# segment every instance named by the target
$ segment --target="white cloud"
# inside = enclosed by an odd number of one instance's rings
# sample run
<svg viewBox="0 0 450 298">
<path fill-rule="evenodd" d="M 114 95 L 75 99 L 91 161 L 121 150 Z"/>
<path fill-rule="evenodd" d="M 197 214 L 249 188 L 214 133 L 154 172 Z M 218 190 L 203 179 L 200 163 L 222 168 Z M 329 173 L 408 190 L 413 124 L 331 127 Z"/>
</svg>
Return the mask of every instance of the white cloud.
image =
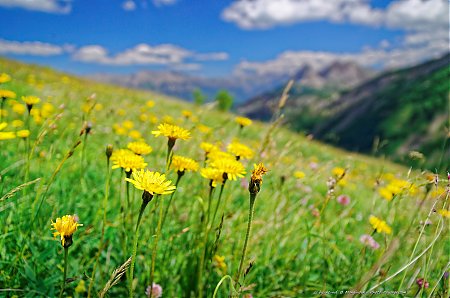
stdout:
<svg viewBox="0 0 450 298">
<path fill-rule="evenodd" d="M 21 8 L 29 10 L 49 13 L 64 14 L 70 13 L 72 7 L 71 0 L 62 0 L 64 1 L 58 0 L 0 0 L 0 6 L 12 8 Z"/>
<path fill-rule="evenodd" d="M 242 0 L 234 2 L 222 12 L 222 18 L 227 21 L 235 23 L 240 27 L 246 29 L 262 29 L 282 25 L 311 21 L 326 20 L 335 23 L 350 23 L 404 29 L 414 29 L 433 28 L 437 26 L 448 26 L 449 13 L 447 0 L 399 0 L 391 2 L 385 9 L 381 9 L 372 7 L 369 0 L 257 0 Z"/>
<path fill-rule="evenodd" d="M 51 56 L 60 55 L 70 50 L 72 46 L 68 45 L 60 46 L 47 43 L 39 42 L 40 41 L 27 42 L 9 41 L 0 39 L 0 54 L 28 55 L 39 56 Z"/>
<path fill-rule="evenodd" d="M 153 0 L 154 5 L 158 6 L 171 5 L 175 4 L 178 0 Z"/>
<path fill-rule="evenodd" d="M 73 58 L 78 61 L 111 65 L 147 65 L 151 64 L 158 65 L 169 65 L 187 68 L 193 68 L 198 66 L 195 64 L 189 63 L 189 61 L 204 61 L 225 60 L 228 58 L 228 54 L 222 52 L 214 53 L 196 53 L 186 49 L 170 44 L 164 44 L 153 46 L 146 44 L 139 44 L 134 47 L 119 53 L 112 55 L 103 47 L 98 45 L 91 45 L 82 47 L 74 53 Z"/>
<path fill-rule="evenodd" d="M 135 2 L 131 0 L 128 0 L 122 3 L 122 8 L 127 11 L 134 11 L 136 8 L 136 4 Z"/>
</svg>

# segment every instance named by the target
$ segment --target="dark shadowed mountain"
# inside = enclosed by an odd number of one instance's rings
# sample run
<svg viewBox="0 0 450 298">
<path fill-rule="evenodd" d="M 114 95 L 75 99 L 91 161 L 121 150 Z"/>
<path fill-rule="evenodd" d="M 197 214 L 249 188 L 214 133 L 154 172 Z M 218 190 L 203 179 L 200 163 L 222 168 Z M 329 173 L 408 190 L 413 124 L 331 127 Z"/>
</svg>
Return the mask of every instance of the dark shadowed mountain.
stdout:
<svg viewBox="0 0 450 298">
<path fill-rule="evenodd" d="M 441 58 L 412 67 L 385 72 L 351 89 L 343 90 L 327 87 L 317 88 L 307 87 L 297 83 L 294 85 L 286 106 L 287 125 L 296 130 L 311 134 L 315 137 L 351 150 L 366 152 L 375 152 L 388 155 L 396 160 L 411 163 L 425 162 L 431 168 L 438 167 L 450 159 L 450 152 L 445 145 L 449 137 L 449 54 Z M 282 87 L 256 97 L 239 107 L 238 111 L 251 117 L 263 119 L 269 119 L 280 95 Z M 330 71 L 330 76 L 339 77 L 339 72 Z M 413 150 L 425 154 L 424 159 L 417 153 L 410 154 Z M 411 157 L 417 158 L 412 162 Z"/>
</svg>

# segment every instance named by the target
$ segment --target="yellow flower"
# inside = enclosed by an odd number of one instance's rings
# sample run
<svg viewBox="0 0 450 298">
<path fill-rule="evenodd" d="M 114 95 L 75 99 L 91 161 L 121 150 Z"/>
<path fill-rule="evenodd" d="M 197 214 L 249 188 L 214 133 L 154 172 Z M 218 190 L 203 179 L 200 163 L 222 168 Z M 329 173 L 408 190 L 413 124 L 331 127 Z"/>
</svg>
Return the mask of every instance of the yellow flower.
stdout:
<svg viewBox="0 0 450 298">
<path fill-rule="evenodd" d="M 44 103 L 41 108 L 41 113 L 42 117 L 47 118 L 52 115 L 55 109 L 55 107 L 50 103 Z"/>
<path fill-rule="evenodd" d="M 182 113 L 182 115 L 186 118 L 190 118 L 192 116 L 192 112 L 187 110 L 183 110 Z"/>
<path fill-rule="evenodd" d="M 77 286 L 76 285 L 75 292 L 78 293 L 82 293 L 86 292 L 85 281 L 81 279 Z"/>
<path fill-rule="evenodd" d="M 208 167 L 206 168 L 202 168 L 200 171 L 201 176 L 209 180 L 211 180 L 213 188 L 214 187 L 216 187 L 218 183 L 222 183 L 223 181 L 223 172 L 215 168 Z"/>
<path fill-rule="evenodd" d="M 8 126 L 8 123 L 6 122 L 1 122 L 0 125 L 0 130 L 2 130 Z"/>
<path fill-rule="evenodd" d="M 128 130 L 133 128 L 134 127 L 134 123 L 132 121 L 128 120 L 127 120 L 122 123 L 122 124 L 125 129 L 129 129 Z"/>
<path fill-rule="evenodd" d="M 238 161 L 231 159 L 223 158 L 221 159 L 217 159 L 211 162 L 210 166 L 219 170 L 224 174 L 227 179 L 233 180 L 237 180 L 238 177 L 243 177 L 246 172 L 244 166 Z"/>
<path fill-rule="evenodd" d="M 332 170 L 332 174 L 337 177 L 343 177 L 341 176 L 345 175 L 346 169 L 340 167 L 336 167 Z"/>
<path fill-rule="evenodd" d="M 384 187 L 383 187 L 378 190 L 378 191 L 381 196 L 382 197 L 388 201 L 391 201 L 393 199 L 394 195 L 388 188 Z"/>
<path fill-rule="evenodd" d="M 13 120 L 11 123 L 13 127 L 18 128 L 23 126 L 24 124 L 25 123 L 21 120 Z"/>
<path fill-rule="evenodd" d="M 222 256 L 216 255 L 213 258 L 214 262 L 215 260 L 216 265 L 223 274 L 225 274 L 227 270 L 227 266 L 224 260 L 226 259 Z"/>
<path fill-rule="evenodd" d="M 192 171 L 195 172 L 199 169 L 199 164 L 194 160 L 193 159 L 177 155 L 174 155 L 172 159 L 171 168 L 173 168 L 178 172 Z"/>
<path fill-rule="evenodd" d="M 0 90 L 0 98 L 3 99 L 11 99 L 16 98 L 16 93 L 12 92 L 14 91 L 6 90 Z"/>
<path fill-rule="evenodd" d="M 172 140 L 180 139 L 185 140 L 189 139 L 190 137 L 190 132 L 187 130 L 178 126 L 170 124 L 165 123 L 158 125 L 158 130 L 154 131 L 152 131 L 152 135 L 153 134 L 157 137 L 161 135 L 165 136 Z"/>
<path fill-rule="evenodd" d="M 10 76 L 9 75 L 5 73 L 1 73 L 0 76 L 0 83 L 5 83 L 11 80 Z"/>
<path fill-rule="evenodd" d="M 139 131 L 135 130 L 131 130 L 128 135 L 132 138 L 135 139 L 141 139 L 142 137 L 141 133 Z"/>
<path fill-rule="evenodd" d="M 247 146 L 238 142 L 234 141 L 235 142 L 230 143 L 227 148 L 228 152 L 229 152 L 235 155 L 238 159 L 242 158 L 245 159 L 249 159 L 253 157 L 254 155 L 254 153 L 252 149 L 251 149 Z"/>
<path fill-rule="evenodd" d="M 149 100 L 146 102 L 146 106 L 150 108 L 152 108 L 155 104 L 155 102 L 151 100 Z"/>
<path fill-rule="evenodd" d="M 301 179 L 305 177 L 305 173 L 301 171 L 296 171 L 295 170 L 294 175 L 297 179 Z"/>
<path fill-rule="evenodd" d="M 20 115 L 24 114 L 26 110 L 26 107 L 22 104 L 17 103 L 12 106 L 12 110 L 16 113 Z"/>
<path fill-rule="evenodd" d="M 130 142 L 127 146 L 127 148 L 134 152 L 135 154 L 140 155 L 146 155 L 151 153 L 153 148 L 144 142 Z"/>
<path fill-rule="evenodd" d="M 113 163 L 112 169 L 122 168 L 127 172 L 134 171 L 138 169 L 142 169 L 146 167 L 147 163 L 145 162 L 143 157 L 135 154 L 133 153 L 130 154 L 123 151 L 117 152 L 118 150 L 116 152 L 115 150 L 111 159 Z"/>
<path fill-rule="evenodd" d="M 212 129 L 211 128 L 207 126 L 202 124 L 198 124 L 197 127 L 198 130 L 203 133 L 206 134 L 210 132 L 211 132 Z"/>
<path fill-rule="evenodd" d="M 254 170 L 252 171 L 251 180 L 249 184 L 249 192 L 252 194 L 256 195 L 260 190 L 260 188 L 262 184 L 262 176 L 266 174 L 269 170 L 262 164 L 264 163 L 260 163 L 258 164 L 254 164 Z"/>
<path fill-rule="evenodd" d="M 392 230 L 390 226 L 384 221 L 372 215 L 369 217 L 369 221 L 373 228 L 376 232 L 381 233 L 391 234 L 392 232 Z"/>
<path fill-rule="evenodd" d="M 166 180 L 166 176 L 157 172 L 151 172 L 147 170 L 140 170 L 132 173 L 132 179 L 126 178 L 125 180 L 131 183 L 138 189 L 143 190 L 153 195 L 158 194 L 162 195 L 165 194 L 169 194 L 175 191 L 176 187 L 174 186 L 170 180 Z"/>
<path fill-rule="evenodd" d="M 235 118 L 236 123 L 237 123 L 242 127 L 248 126 L 252 124 L 252 120 L 248 118 L 244 117 L 241 117 L 239 116 Z"/>
<path fill-rule="evenodd" d="M 16 134 L 13 132 L 0 132 L 0 140 L 7 140 L 16 138 Z"/>
<path fill-rule="evenodd" d="M 40 102 L 40 98 L 39 98 L 35 96 L 22 96 L 22 100 L 29 106 L 35 105 L 36 104 Z"/>
<path fill-rule="evenodd" d="M 437 212 L 442 216 L 448 218 L 450 217 L 450 212 L 449 210 L 441 209 Z"/>
<path fill-rule="evenodd" d="M 205 152 L 207 154 L 213 151 L 220 151 L 219 147 L 217 145 L 210 143 L 206 142 L 202 142 L 200 145 L 201 149 L 203 149 Z"/>
<path fill-rule="evenodd" d="M 20 130 L 16 132 L 17 136 L 17 137 L 24 138 L 25 138 L 29 137 L 30 133 L 30 131 L 28 130 Z"/>
<path fill-rule="evenodd" d="M 60 235 L 61 239 L 62 246 L 67 247 L 64 245 L 70 246 L 72 243 L 72 236 L 79 226 L 82 226 L 82 224 L 79 224 L 76 217 L 73 215 L 66 215 L 61 218 L 57 218 L 55 223 L 52 220 L 52 230 L 56 230 L 57 231 L 53 233 L 54 237 Z"/>
<path fill-rule="evenodd" d="M 211 162 L 215 160 L 222 159 L 232 160 L 236 160 L 236 157 L 233 155 L 229 153 L 218 150 L 214 150 L 216 151 L 213 151 L 208 154 L 208 161 Z"/>
</svg>

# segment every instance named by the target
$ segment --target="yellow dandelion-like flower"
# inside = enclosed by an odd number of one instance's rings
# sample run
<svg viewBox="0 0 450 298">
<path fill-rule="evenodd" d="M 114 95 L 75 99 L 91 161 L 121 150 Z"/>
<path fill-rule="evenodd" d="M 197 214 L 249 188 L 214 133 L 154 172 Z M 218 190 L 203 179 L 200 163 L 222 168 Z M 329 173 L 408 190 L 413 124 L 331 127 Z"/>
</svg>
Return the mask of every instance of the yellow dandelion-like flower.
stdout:
<svg viewBox="0 0 450 298">
<path fill-rule="evenodd" d="M 301 179 L 305 177 L 306 176 L 304 172 L 302 171 L 296 171 L 295 170 L 294 175 L 297 179 Z"/>
<path fill-rule="evenodd" d="M 194 160 L 193 159 L 177 155 L 174 155 L 172 159 L 171 168 L 175 169 L 178 172 L 192 171 L 195 172 L 199 169 L 199 164 Z"/>
<path fill-rule="evenodd" d="M 176 186 L 172 185 L 172 181 L 166 180 L 166 176 L 157 172 L 153 172 L 146 170 L 139 170 L 132 173 L 132 178 L 126 178 L 125 180 L 133 184 L 136 188 L 147 192 L 153 195 L 158 194 L 162 195 L 166 194 L 170 194 L 176 190 Z"/>
<path fill-rule="evenodd" d="M 113 163 L 112 169 L 122 168 L 127 172 L 133 171 L 134 172 L 136 170 L 146 168 L 147 164 L 142 156 L 134 154 L 135 153 L 131 154 L 124 153 L 126 154 L 120 154 L 120 153 L 110 159 L 114 162 Z M 114 155 L 115 151 L 113 154 Z"/>
<path fill-rule="evenodd" d="M 440 215 L 446 218 L 450 218 L 450 211 L 445 209 L 440 209 L 438 212 Z"/>
<path fill-rule="evenodd" d="M 142 137 L 141 133 L 139 131 L 135 130 L 131 130 L 128 135 L 132 138 L 135 139 L 141 139 Z"/>
<path fill-rule="evenodd" d="M 41 113 L 42 117 L 46 118 L 50 117 L 53 113 L 55 109 L 55 107 L 50 103 L 44 103 L 41 108 Z"/>
<path fill-rule="evenodd" d="M 30 131 L 28 130 L 20 130 L 16 132 L 17 136 L 17 137 L 21 138 L 25 138 L 29 137 L 30 133 Z"/>
<path fill-rule="evenodd" d="M 236 123 L 237 123 L 242 127 L 248 126 L 252 124 L 252 120 L 246 117 L 243 117 L 239 116 L 235 118 Z"/>
<path fill-rule="evenodd" d="M 122 125 L 124 128 L 129 130 L 133 128 L 134 127 L 134 123 L 131 121 L 129 120 L 127 120 L 123 122 Z"/>
<path fill-rule="evenodd" d="M 189 118 L 193 116 L 191 115 L 193 115 L 191 111 L 187 110 L 183 110 L 182 113 L 182 114 L 185 118 Z"/>
<path fill-rule="evenodd" d="M 202 168 L 200 171 L 201 176 L 209 180 L 211 180 L 212 184 L 213 188 L 214 187 L 218 186 L 216 185 L 223 182 L 223 172 L 218 169 L 209 167 L 205 168 Z"/>
<path fill-rule="evenodd" d="M 154 107 L 155 103 L 154 101 L 150 100 L 149 99 L 146 103 L 146 106 L 150 108 Z"/>
<path fill-rule="evenodd" d="M 22 115 L 24 114 L 26 110 L 26 106 L 25 106 L 22 104 L 17 103 L 12 106 L 12 108 L 13 112 L 18 113 L 16 114 Z"/>
<path fill-rule="evenodd" d="M 346 171 L 347 170 L 341 167 L 335 167 L 334 169 L 333 167 L 332 174 L 336 177 L 342 177 L 345 173 Z"/>
<path fill-rule="evenodd" d="M 249 159 L 253 157 L 254 155 L 254 151 L 247 146 L 238 142 L 234 141 L 235 142 L 230 143 L 227 148 L 228 152 L 229 152 L 235 155 L 238 159 L 242 158 L 243 159 Z"/>
<path fill-rule="evenodd" d="M 0 140 L 7 140 L 16 138 L 16 134 L 13 132 L 0 132 Z"/>
<path fill-rule="evenodd" d="M 0 125 L 0 130 L 2 130 L 8 126 L 8 123 L 6 122 L 1 122 Z"/>
<path fill-rule="evenodd" d="M 140 155 L 146 155 L 151 153 L 152 151 L 152 147 L 144 142 L 130 142 L 127 146 L 127 148 L 134 152 L 135 154 Z"/>
<path fill-rule="evenodd" d="M 225 257 L 217 255 L 216 254 L 213 258 L 215 264 L 220 271 L 224 274 L 225 274 L 227 270 L 227 266 L 225 262 Z"/>
<path fill-rule="evenodd" d="M 219 147 L 215 144 L 210 143 L 206 142 L 203 142 L 200 144 L 200 148 L 205 151 L 206 154 L 208 154 L 213 151 L 220 151 Z"/>
<path fill-rule="evenodd" d="M 393 199 L 394 195 L 387 187 L 383 187 L 378 190 L 378 191 L 381 197 L 382 197 L 388 201 L 391 201 Z"/>
<path fill-rule="evenodd" d="M 121 157 L 119 156 L 128 155 L 135 155 L 135 153 L 128 149 L 118 149 L 113 151 L 110 159 L 113 161 L 118 159 Z"/>
<path fill-rule="evenodd" d="M 213 162 L 215 160 L 223 159 L 232 160 L 236 160 L 236 157 L 233 155 L 229 153 L 218 150 L 217 150 L 210 152 L 208 155 L 208 160 L 209 162 Z"/>
<path fill-rule="evenodd" d="M 162 135 L 167 137 L 172 140 L 180 139 L 184 140 L 188 140 L 191 136 L 189 131 L 185 129 L 175 125 L 165 123 L 158 125 L 158 130 L 154 131 L 151 133 L 157 137 Z"/>
<path fill-rule="evenodd" d="M 18 128 L 24 126 L 24 122 L 21 120 L 16 119 L 17 120 L 13 120 L 11 123 L 11 124 L 14 128 Z"/>
<path fill-rule="evenodd" d="M 211 162 L 210 166 L 219 170 L 224 174 L 226 174 L 225 178 L 232 180 L 237 180 L 238 177 L 243 177 L 246 172 L 244 166 L 238 161 L 232 159 L 228 159 L 227 158 L 223 159 L 217 159 L 212 162 Z"/>
<path fill-rule="evenodd" d="M 0 76 L 0 83 L 5 83 L 11 80 L 11 78 L 8 74 L 4 73 L 1 73 Z"/>
<path fill-rule="evenodd" d="M 254 164 L 254 169 L 252 172 L 251 179 L 249 185 L 249 192 L 252 194 L 256 195 L 260 190 L 260 188 L 262 184 L 262 176 L 266 174 L 269 170 L 262 164 L 264 163 L 260 163 L 258 164 Z"/>
<path fill-rule="evenodd" d="M 198 130 L 202 133 L 207 134 L 211 132 L 212 130 L 211 128 L 203 124 L 199 124 L 196 126 Z"/>
<path fill-rule="evenodd" d="M 369 221 L 373 228 L 376 232 L 381 233 L 391 234 L 392 232 L 392 230 L 390 226 L 384 221 L 372 215 L 369 217 Z"/>
<path fill-rule="evenodd" d="M 70 246 L 72 243 L 72 236 L 79 226 L 83 226 L 80 223 L 79 225 L 77 217 L 74 215 L 66 215 L 61 218 L 57 218 L 55 223 L 52 220 L 52 230 L 56 230 L 57 231 L 53 233 L 54 237 L 60 236 L 61 238 L 61 242 L 63 247 Z"/>
<path fill-rule="evenodd" d="M 0 90 L 0 98 L 4 100 L 5 99 L 11 99 L 16 98 L 16 93 L 12 92 L 14 91 L 6 90 Z"/>
<path fill-rule="evenodd" d="M 22 96 L 22 100 L 29 106 L 35 105 L 36 104 L 40 102 L 40 98 L 35 96 Z"/>
</svg>

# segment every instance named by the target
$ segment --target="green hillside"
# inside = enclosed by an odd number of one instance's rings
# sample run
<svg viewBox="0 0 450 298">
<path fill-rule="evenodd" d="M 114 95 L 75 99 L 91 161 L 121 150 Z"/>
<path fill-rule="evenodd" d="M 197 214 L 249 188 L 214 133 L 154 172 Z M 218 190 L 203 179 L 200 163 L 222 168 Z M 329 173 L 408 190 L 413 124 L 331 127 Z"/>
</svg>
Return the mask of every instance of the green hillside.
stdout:
<svg viewBox="0 0 450 298">
<path fill-rule="evenodd" d="M 165 297 L 335 297 L 334 291 L 400 291 L 408 297 L 449 296 L 448 280 L 443 279 L 443 273 L 448 270 L 448 197 L 446 172 L 422 173 L 390 162 L 340 150 L 309 139 L 272 123 L 253 122 L 250 126 L 240 127 L 233 114 L 218 112 L 210 106 L 195 106 L 164 95 L 95 83 L 42 67 L 0 59 L 0 73 L 7 73 L 12 79 L 0 85 L 0 89 L 16 92 L 16 98 L 4 99 L 0 135 L 0 297 L 126 297 L 134 290 L 134 297 L 143 297 L 151 281 L 161 286 Z M 145 142 L 153 148 L 152 152 L 142 157 L 150 170 L 166 174 L 172 186 L 180 176 L 174 195 L 155 195 L 146 208 L 140 209 L 146 198 L 141 190 L 125 181 L 126 170 L 110 168 L 113 164 L 142 158 L 134 154 L 119 158 L 121 150 L 132 141 Z M 187 129 L 192 138 L 176 140 L 173 153 L 194 159 L 200 166 L 219 171 L 216 188 L 210 188 L 210 180 L 202 177 L 203 170 L 189 172 L 167 167 L 168 161 L 177 164 L 168 154 L 168 138 L 152 134 L 163 123 L 170 123 Z M 73 233 L 72 244 L 68 250 L 67 279 L 63 280 L 65 259 L 60 235 L 53 237 L 52 223 L 63 216 L 75 214 L 80 227 Z M 254 213 L 246 254 L 242 257 L 249 216 L 249 181 L 260 181 L 256 172 L 251 178 L 254 165 L 261 162 L 268 168 L 256 198 Z M 206 162 L 202 142 L 219 143 Z M 31 95 L 41 98 L 28 110 L 20 97 Z M 108 165 L 105 151 L 108 144 L 112 145 L 116 159 Z M 134 269 L 127 261 L 133 254 L 135 242 L 137 246 Z M 421 289 L 416 281 L 420 277 L 430 285 Z M 122 276 L 114 279 L 114 270 L 122 266 Z M 155 189 L 161 183 L 154 181 L 143 188 Z M 143 210 L 140 226 L 136 229 L 139 210 Z M 227 147 L 233 154 L 231 159 L 223 152 Z M 231 181 L 232 174 L 244 176 Z M 243 156 L 237 162 L 235 155 Z M 253 184 L 252 191 L 260 184 Z"/>
</svg>

